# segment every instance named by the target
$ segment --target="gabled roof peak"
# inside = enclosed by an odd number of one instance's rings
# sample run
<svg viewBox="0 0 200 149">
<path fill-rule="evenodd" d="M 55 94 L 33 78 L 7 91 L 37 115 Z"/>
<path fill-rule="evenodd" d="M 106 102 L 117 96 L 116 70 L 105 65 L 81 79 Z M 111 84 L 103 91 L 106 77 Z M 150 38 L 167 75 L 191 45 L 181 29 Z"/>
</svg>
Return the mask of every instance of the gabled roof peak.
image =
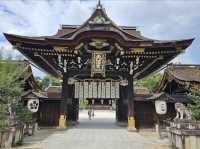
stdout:
<svg viewBox="0 0 200 149">
<path fill-rule="evenodd" d="M 102 9 L 102 7 L 101 0 L 98 0 L 98 3 L 96 9 Z"/>
</svg>

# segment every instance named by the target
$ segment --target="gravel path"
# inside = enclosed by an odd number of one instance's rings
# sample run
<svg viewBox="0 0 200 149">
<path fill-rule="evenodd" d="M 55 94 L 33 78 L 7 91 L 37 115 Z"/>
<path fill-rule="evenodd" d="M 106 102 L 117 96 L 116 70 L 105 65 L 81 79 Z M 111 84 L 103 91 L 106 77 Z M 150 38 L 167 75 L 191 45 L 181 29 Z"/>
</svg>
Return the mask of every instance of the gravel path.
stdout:
<svg viewBox="0 0 200 149">
<path fill-rule="evenodd" d="M 41 137 L 40 141 L 31 142 L 29 138 L 29 142 L 31 144 L 20 148 L 26 149 L 30 148 L 39 149 L 169 149 L 167 140 L 160 140 L 156 138 L 154 133 L 148 131 L 153 135 L 147 135 L 134 132 L 128 132 L 126 128 L 117 126 L 115 122 L 115 113 L 112 111 L 95 111 L 95 118 L 91 120 L 88 120 L 87 111 L 81 111 L 80 116 L 79 125 L 76 126 L 67 130 L 62 131 L 54 130 L 54 132 L 49 131 L 50 134 L 42 138 L 43 134 L 42 131 L 34 137 L 37 138 L 38 135 Z M 28 144 L 28 140 L 25 140 L 25 144 Z"/>
</svg>

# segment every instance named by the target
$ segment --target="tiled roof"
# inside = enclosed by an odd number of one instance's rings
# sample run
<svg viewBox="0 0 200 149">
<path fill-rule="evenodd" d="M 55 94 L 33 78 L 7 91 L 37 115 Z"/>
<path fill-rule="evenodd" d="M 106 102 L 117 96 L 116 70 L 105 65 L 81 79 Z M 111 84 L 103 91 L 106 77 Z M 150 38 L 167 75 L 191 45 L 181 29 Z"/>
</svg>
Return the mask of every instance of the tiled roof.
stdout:
<svg viewBox="0 0 200 149">
<path fill-rule="evenodd" d="M 189 81 L 189 82 L 191 81 L 200 82 L 200 65 L 171 65 L 171 67 L 170 65 L 166 71 L 169 73 L 176 79 L 184 81 Z"/>
<path fill-rule="evenodd" d="M 194 88 L 200 88 L 200 65 L 196 65 L 180 64 L 172 64 L 168 65 L 164 73 L 163 78 L 161 82 L 159 87 L 158 92 L 164 91 L 166 89 L 167 85 L 171 83 L 172 81 L 172 80 L 176 82 L 176 84 L 178 84 L 184 87 L 187 89 L 191 87 Z"/>
<path fill-rule="evenodd" d="M 176 94 L 170 95 L 164 92 L 159 92 L 161 93 L 154 93 L 151 97 L 145 98 L 148 100 L 153 101 L 159 99 L 164 100 L 168 102 L 177 102 L 186 103 L 191 102 L 186 94 Z"/>
</svg>

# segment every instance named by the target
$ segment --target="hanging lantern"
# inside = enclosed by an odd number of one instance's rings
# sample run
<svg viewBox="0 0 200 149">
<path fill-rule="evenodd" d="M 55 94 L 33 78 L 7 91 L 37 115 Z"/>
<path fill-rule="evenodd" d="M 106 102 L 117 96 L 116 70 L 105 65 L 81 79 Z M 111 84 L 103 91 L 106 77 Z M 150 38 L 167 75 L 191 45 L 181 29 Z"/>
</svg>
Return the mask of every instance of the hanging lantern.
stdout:
<svg viewBox="0 0 200 149">
<path fill-rule="evenodd" d="M 162 115 L 163 115 L 167 113 L 167 105 L 166 101 L 161 100 L 157 100 L 155 101 L 155 105 L 156 113 Z"/>
<path fill-rule="evenodd" d="M 28 109 L 32 112 L 34 113 L 38 111 L 39 107 L 39 99 L 29 99 L 27 105 Z"/>
</svg>

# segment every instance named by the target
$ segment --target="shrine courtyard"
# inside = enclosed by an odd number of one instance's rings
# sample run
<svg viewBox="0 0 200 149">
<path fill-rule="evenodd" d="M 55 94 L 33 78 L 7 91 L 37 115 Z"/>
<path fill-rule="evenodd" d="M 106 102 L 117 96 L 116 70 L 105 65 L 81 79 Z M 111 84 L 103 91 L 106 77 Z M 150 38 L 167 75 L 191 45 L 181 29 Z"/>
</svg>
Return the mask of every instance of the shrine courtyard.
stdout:
<svg viewBox="0 0 200 149">
<path fill-rule="evenodd" d="M 16 148 L 19 149 L 53 149 L 57 148 L 62 149 L 95 149 L 123 149 L 121 148 L 130 149 L 134 148 L 139 149 L 169 149 L 168 140 L 164 139 L 160 140 L 156 134 L 150 130 L 144 132 L 144 131 L 138 133 L 136 132 L 129 132 L 126 127 L 116 125 L 115 116 L 115 111 L 95 111 L 95 115 L 94 119 L 90 120 L 88 118 L 87 111 L 80 111 L 80 117 L 79 124 L 74 127 L 70 127 L 66 130 L 52 129 L 42 129 L 37 132 L 34 136 L 24 138 L 24 145 Z"/>
<path fill-rule="evenodd" d="M 169 148 L 190 149 L 199 149 L 200 127 L 198 123 L 192 121 L 191 112 L 188 111 L 185 105 L 189 104 L 188 95 L 191 88 L 200 89 L 200 75 L 199 75 L 200 66 L 188 64 L 182 65 L 174 65 L 170 62 L 180 54 L 185 53 L 186 49 L 193 43 L 194 38 L 170 40 L 160 40 L 145 36 L 140 32 L 136 26 L 124 26 L 118 25 L 107 15 L 106 11 L 100 1 L 99 2 L 91 15 L 84 23 L 77 25 L 62 24 L 56 34 L 43 36 L 31 36 L 12 34 L 8 32 L 3 34 L 12 47 L 24 55 L 31 65 L 60 80 L 60 86 L 48 86 L 43 92 L 36 84 L 30 68 L 28 72 L 30 80 L 24 85 L 24 92 L 21 102 L 32 112 L 33 122 L 32 126 L 28 124 L 27 130 L 31 129 L 32 133 L 28 133 L 33 135 L 33 130 L 37 130 L 33 136 L 25 137 L 21 149 L 85 149 L 165 149 Z M 143 88 L 137 93 L 136 82 L 147 77 L 152 74 L 164 69 L 166 69 L 158 90 L 151 93 L 143 93 Z M 95 110 L 95 114 L 91 121 L 88 117 L 96 107 L 105 107 L 116 109 L 112 111 Z M 157 133 L 158 131 L 166 133 L 170 140 L 166 139 L 161 139 Z M 85 104 L 88 111 L 81 110 L 81 100 Z M 35 126 L 39 126 L 39 130 L 35 129 Z"/>
</svg>

